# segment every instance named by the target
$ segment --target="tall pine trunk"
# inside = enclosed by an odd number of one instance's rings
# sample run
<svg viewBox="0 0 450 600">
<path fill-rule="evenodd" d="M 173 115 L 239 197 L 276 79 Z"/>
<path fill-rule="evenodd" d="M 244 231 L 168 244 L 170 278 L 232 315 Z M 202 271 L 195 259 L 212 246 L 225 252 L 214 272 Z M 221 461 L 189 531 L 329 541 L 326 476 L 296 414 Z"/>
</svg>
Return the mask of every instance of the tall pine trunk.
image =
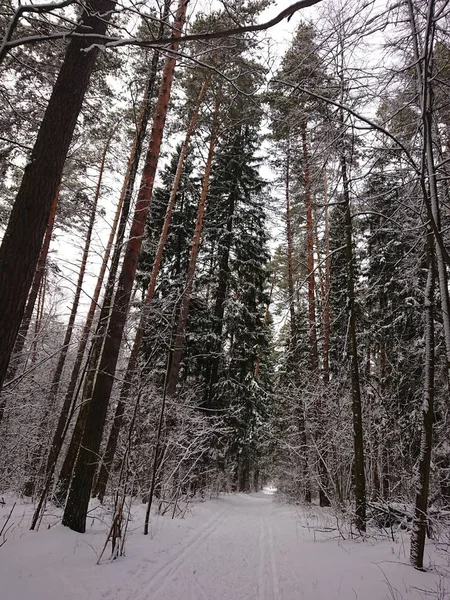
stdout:
<svg viewBox="0 0 450 600">
<path fill-rule="evenodd" d="M 151 111 L 153 91 L 157 75 L 159 59 L 159 51 L 154 51 L 132 146 L 116 214 L 116 228 L 119 217 L 118 231 L 96 332 L 89 354 L 89 366 L 83 388 L 82 401 L 71 439 L 59 477 L 57 495 L 58 499 L 62 503 L 66 497 L 84 429 L 88 413 L 89 405 L 92 395 L 96 375 L 108 324 L 120 260 L 132 199 L 133 192 L 138 168 Z M 91 329 L 114 235 L 112 230 L 107 251 L 105 256 L 95 292 L 81 340 L 66 397 L 72 401 Z M 169 11 L 170 1 L 166 0 L 158 35 L 162 38 Z"/>
<path fill-rule="evenodd" d="M 310 170 L 307 140 L 307 125 L 306 120 L 303 120 L 301 126 L 302 147 L 303 155 L 304 178 L 306 217 L 307 253 L 308 285 L 308 305 L 309 327 L 310 359 L 312 372 L 316 377 L 318 373 L 318 356 L 317 333 L 316 318 L 315 295 L 314 253 L 314 233 L 311 191 Z"/>
<path fill-rule="evenodd" d="M 291 355 L 291 359 L 295 362 L 295 357 L 297 350 L 297 332 L 295 306 L 294 282 L 293 273 L 293 254 L 292 231 L 291 213 L 290 190 L 290 140 L 288 136 L 287 144 L 285 180 L 286 219 L 287 256 L 288 281 L 288 285 L 290 320 L 290 337 L 289 346 Z"/>
<path fill-rule="evenodd" d="M 322 376 L 325 387 L 329 382 L 329 362 L 328 358 L 329 350 L 329 309 L 328 305 L 329 285 L 329 249 L 328 216 L 326 181 L 326 171 L 325 173 L 325 187 L 324 191 L 325 201 L 324 231 L 325 245 L 325 275 L 322 266 L 323 259 L 319 250 L 318 220 L 317 215 L 313 212 L 314 226 L 314 240 L 317 256 L 319 285 L 322 309 L 322 325 L 323 335 L 322 358 Z M 323 395 L 319 393 L 316 403 L 316 408 L 317 438 L 320 445 L 323 449 L 318 451 L 319 491 L 319 503 L 321 507 L 330 506 L 330 500 L 328 491 L 330 487 L 329 476 L 326 464 L 326 450 L 323 443 L 324 438 L 322 424 L 326 422 L 325 403 Z"/>
<path fill-rule="evenodd" d="M 47 402 L 47 410 L 52 410 L 57 394 L 72 334 L 82 289 L 91 240 L 101 188 L 107 152 L 112 138 L 112 133 L 106 143 L 103 151 L 98 179 L 87 232 L 74 299 L 60 356 L 54 374 Z M 34 514 L 32 522 L 31 529 L 35 528 L 44 502 L 50 486 L 55 467 L 64 439 L 64 435 L 71 405 L 71 398 L 66 397 L 62 407 L 53 437 L 46 463 L 44 488 Z"/>
<path fill-rule="evenodd" d="M 36 362 L 37 358 L 38 337 L 42 327 L 42 323 L 44 316 L 45 301 L 46 297 L 47 287 L 47 268 L 48 267 L 44 266 L 43 274 L 37 300 L 37 305 L 36 316 L 34 326 L 33 340 L 31 346 L 30 361 L 32 365 Z"/>
<path fill-rule="evenodd" d="M 0 391 L 6 376 L 8 366 L 23 316 L 29 291 L 37 265 L 46 228 L 62 174 L 64 163 L 98 52 L 95 35 L 104 36 L 115 6 L 115 0 L 88 0 L 85 4 L 76 32 L 81 34 L 88 30 L 90 34 L 89 38 L 77 37 L 72 38 L 67 49 L 64 60 L 54 87 L 29 160 L 25 168 L 21 184 L 16 197 L 0 250 L 0 328 L 3 342 L 0 346 Z"/>
<path fill-rule="evenodd" d="M 106 157 L 112 135 L 112 133 L 106 143 L 103 151 L 98 179 L 90 216 L 80 267 L 74 298 L 64 339 L 63 344 L 56 368 L 55 369 L 48 398 L 48 406 L 52 406 L 56 398 L 70 343 L 80 300 L 90 246 L 100 193 L 105 165 Z"/>
<path fill-rule="evenodd" d="M 63 523 L 75 531 L 84 532 L 89 501 L 105 421 L 124 329 L 146 222 L 150 204 L 172 85 L 176 59 L 175 55 L 169 53 L 165 62 L 158 100 L 156 105 L 152 133 L 145 163 L 134 216 L 109 323 L 86 421 L 63 518 Z M 180 0 L 171 33 L 176 38 L 180 37 L 184 24 L 187 5 L 187 0 Z M 171 45 L 171 49 L 177 50 L 179 43 L 175 40 Z"/>
<path fill-rule="evenodd" d="M 167 393 L 170 398 L 175 394 L 178 381 L 185 338 L 186 328 L 188 318 L 190 301 L 196 266 L 199 249 L 208 192 L 212 163 L 217 136 L 217 124 L 219 108 L 219 100 L 216 105 L 209 146 L 198 209 L 196 222 L 190 256 L 185 287 L 182 295 L 180 309 L 174 341 L 174 346 L 168 380 Z"/>
<path fill-rule="evenodd" d="M 21 356 L 25 343 L 35 307 L 45 270 L 55 219 L 59 197 L 59 185 L 52 205 L 52 206 L 36 270 L 28 297 L 27 302 L 16 340 L 5 380 L 5 384 L 13 380 L 21 363 Z M 0 407 L 0 423 L 2 418 L 2 410 Z"/>
<path fill-rule="evenodd" d="M 160 238 L 139 323 L 130 355 L 125 376 L 103 459 L 100 468 L 94 493 L 103 502 L 104 495 L 117 446 L 120 430 L 122 426 L 125 409 L 132 387 L 132 383 L 138 364 L 141 345 L 148 319 L 149 309 L 154 296 L 158 276 L 166 243 L 176 198 L 181 180 L 185 160 L 190 140 L 196 125 L 200 108 L 211 79 L 210 75 L 205 80 L 200 91 L 198 100 L 189 124 L 181 149 L 170 197 L 166 211 L 163 227 Z"/>
<path fill-rule="evenodd" d="M 54 225 L 55 218 L 59 195 L 59 185 L 55 196 L 46 230 L 45 235 L 33 281 L 27 301 L 26 307 L 16 340 L 4 383 L 12 382 L 22 361 L 22 353 L 25 343 L 32 318 L 36 302 L 44 275 L 49 248 Z M 7 395 L 1 392 L 0 387 L 0 424 L 2 422 L 7 402 Z"/>
</svg>

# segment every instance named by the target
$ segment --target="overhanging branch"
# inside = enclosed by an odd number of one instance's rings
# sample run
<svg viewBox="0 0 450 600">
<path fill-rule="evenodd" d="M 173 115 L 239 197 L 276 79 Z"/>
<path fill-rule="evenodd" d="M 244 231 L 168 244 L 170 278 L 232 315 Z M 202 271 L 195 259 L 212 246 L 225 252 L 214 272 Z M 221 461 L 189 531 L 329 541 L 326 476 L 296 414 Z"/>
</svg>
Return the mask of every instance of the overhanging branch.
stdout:
<svg viewBox="0 0 450 600">
<path fill-rule="evenodd" d="M 123 38 L 107 36 L 96 36 L 92 35 L 96 42 L 92 47 L 101 45 L 105 48 L 109 48 L 120 47 L 130 45 L 142 47 L 154 47 L 169 44 L 173 42 L 205 41 L 213 39 L 218 39 L 246 33 L 263 31 L 271 28 L 285 19 L 289 19 L 294 14 L 298 11 L 315 5 L 323 0 L 299 0 L 282 11 L 274 18 L 264 23 L 259 24 L 247 25 L 221 31 L 192 34 L 185 35 L 178 38 L 174 37 L 169 37 L 151 40 L 146 40 L 131 38 Z M 44 41 L 60 39 L 69 39 L 75 37 L 82 37 L 89 38 L 89 34 L 81 34 L 78 32 L 59 32 L 44 36 L 29 36 L 15 40 L 10 40 L 11 31 L 9 35 L 9 39 L 5 38 L 0 50 L 0 62 L 3 55 L 9 50 L 15 47 Z M 77 0 L 66 0 L 57 5 L 53 5 L 53 8 L 65 6 Z"/>
</svg>

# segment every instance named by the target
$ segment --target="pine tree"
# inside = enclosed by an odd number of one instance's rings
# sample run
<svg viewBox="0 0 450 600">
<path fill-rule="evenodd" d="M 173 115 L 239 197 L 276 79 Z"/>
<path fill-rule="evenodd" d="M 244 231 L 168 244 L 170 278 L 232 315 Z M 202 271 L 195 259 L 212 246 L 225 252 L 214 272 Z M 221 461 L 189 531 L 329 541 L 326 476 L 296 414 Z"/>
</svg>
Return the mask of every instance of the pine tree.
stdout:
<svg viewBox="0 0 450 600">
<path fill-rule="evenodd" d="M 62 170 L 85 94 L 98 52 L 97 46 L 86 54 L 83 50 L 92 44 L 92 38 L 88 40 L 82 37 L 76 37 L 71 40 L 44 116 L 30 160 L 26 168 L 9 220 L 7 229 L 0 250 L 0 287 L 9 292 L 1 294 L 0 307 L 0 325 L 4 340 L 0 352 L 0 390 L 3 384 L 37 263 L 52 204 L 61 180 Z M 95 0 L 87 4 L 77 28 L 82 32 L 87 28 L 95 34 L 101 35 L 105 33 L 115 5 L 114 0 Z M 29 231 L 29 235 L 23 237 L 23 231 Z M 108 16 L 99 18 L 99 14 Z"/>
</svg>

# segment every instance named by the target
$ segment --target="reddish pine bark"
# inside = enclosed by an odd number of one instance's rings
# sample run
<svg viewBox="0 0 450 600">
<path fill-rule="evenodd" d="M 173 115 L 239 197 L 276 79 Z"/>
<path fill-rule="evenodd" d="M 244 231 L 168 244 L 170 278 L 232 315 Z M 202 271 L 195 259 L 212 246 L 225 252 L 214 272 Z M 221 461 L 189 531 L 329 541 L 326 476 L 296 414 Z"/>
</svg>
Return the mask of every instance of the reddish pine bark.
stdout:
<svg viewBox="0 0 450 600">
<path fill-rule="evenodd" d="M 44 239 L 32 285 L 27 301 L 26 307 L 16 340 L 5 380 L 5 384 L 11 382 L 14 378 L 21 363 L 22 356 L 21 356 L 29 328 L 45 270 L 46 262 L 53 230 L 55 217 L 59 195 L 59 185 L 54 199 L 46 230 Z M 7 395 L 1 393 L 1 386 L 0 389 L 0 425 L 2 421 L 7 402 Z"/>
<path fill-rule="evenodd" d="M 87 30 L 93 35 L 88 38 L 74 37 L 69 43 L 62 66 L 55 84 L 29 161 L 26 165 L 20 188 L 16 197 L 0 250 L 0 329 L 2 333 L 2 343 L 0 347 L 0 391 L 3 385 L 25 308 L 27 299 L 37 265 L 45 232 L 73 133 L 98 52 L 95 35 L 104 35 L 115 6 L 114 0 L 88 0 L 85 5 L 76 31 L 81 33 Z"/>
<path fill-rule="evenodd" d="M 293 356 L 295 354 L 297 346 L 297 332 L 296 325 L 295 302 L 294 288 L 293 271 L 293 255 L 292 232 L 290 194 L 290 141 L 288 137 L 287 143 L 286 166 L 285 187 L 286 209 L 286 226 L 287 248 L 288 285 L 290 320 L 290 330 L 291 334 L 290 341 L 290 349 Z"/>
<path fill-rule="evenodd" d="M 107 152 L 109 147 L 112 136 L 112 133 L 106 143 L 103 151 L 98 179 L 87 231 L 74 298 L 61 352 L 55 369 L 49 394 L 47 400 L 48 409 L 52 410 L 55 401 L 59 386 L 72 335 L 82 289 L 90 247 L 91 240 L 101 188 Z M 56 428 L 47 462 L 46 472 L 47 476 L 53 469 L 61 447 L 63 434 L 65 426 L 70 409 L 70 401 L 67 397 L 63 404 Z"/>
<path fill-rule="evenodd" d="M 211 79 L 210 75 L 204 82 L 200 92 L 199 97 L 182 145 L 169 201 L 160 238 L 140 319 L 127 367 L 126 372 L 108 441 L 95 488 L 94 495 L 103 501 L 104 496 L 117 445 L 119 433 L 122 426 L 125 407 L 131 390 L 132 380 L 138 365 L 139 353 L 148 317 L 149 307 L 153 299 L 159 272 L 176 198 L 181 180 L 185 158 L 187 153 L 189 142 L 196 125 L 200 107 Z"/>
<path fill-rule="evenodd" d="M 307 142 L 307 128 L 306 121 L 303 121 L 301 128 L 304 171 L 305 198 L 306 214 L 307 244 L 308 291 L 308 302 L 309 332 L 311 367 L 313 373 L 317 374 L 318 370 L 318 353 L 316 323 L 315 296 L 314 254 L 314 247 L 313 236 L 314 238 L 312 207 L 309 160 Z"/>
<path fill-rule="evenodd" d="M 38 301 L 35 320 L 33 340 L 31 350 L 31 364 L 36 363 L 37 355 L 38 337 L 42 327 L 42 323 L 44 315 L 45 300 L 47 287 L 47 270 L 45 266 L 44 269 L 38 296 Z"/>
<path fill-rule="evenodd" d="M 90 406 L 63 518 L 63 523 L 75 531 L 84 532 L 87 512 L 93 479 L 111 392 L 132 290 L 153 188 L 171 91 L 176 60 L 175 55 L 169 53 L 165 62 L 160 89 L 155 111 L 152 133 L 143 171 L 135 212 L 116 293 Z M 187 4 L 187 0 L 180 0 L 172 30 L 173 36 L 179 37 L 184 26 Z M 174 41 L 170 47 L 176 51 L 179 45 L 178 41 Z"/>
<path fill-rule="evenodd" d="M 102 286 L 116 229 L 118 223 L 118 232 L 95 337 L 92 344 L 88 359 L 89 367 L 84 384 L 82 402 L 58 481 L 57 497 L 62 504 L 67 494 L 81 439 L 85 425 L 99 361 L 108 324 L 116 280 L 131 203 L 138 168 L 151 111 L 153 91 L 157 73 L 159 60 L 159 51 L 154 51 L 146 87 L 142 102 L 135 135 L 128 162 L 127 169 L 116 214 L 115 223 L 113 227 L 92 302 L 83 332 L 66 397 L 72 401 L 90 333 Z M 169 10 L 170 1 L 166 0 L 158 35 L 162 37 Z"/>
<path fill-rule="evenodd" d="M 9 366 L 6 378 L 6 382 L 10 381 L 14 378 L 20 363 L 20 358 L 26 339 L 33 314 L 41 283 L 45 270 L 49 248 L 54 227 L 55 218 L 59 197 L 59 185 L 53 201 L 53 202 L 37 266 L 30 292 L 27 299 L 27 303 L 14 347 L 11 363 Z"/>
<path fill-rule="evenodd" d="M 179 376 L 189 309 L 190 300 L 198 255 L 209 184 L 212 162 L 217 135 L 217 121 L 219 109 L 219 101 L 216 105 L 214 119 L 202 187 L 190 256 L 185 288 L 182 297 L 180 310 L 174 342 L 174 347 L 168 380 L 167 391 L 169 398 L 175 394 Z"/>
</svg>

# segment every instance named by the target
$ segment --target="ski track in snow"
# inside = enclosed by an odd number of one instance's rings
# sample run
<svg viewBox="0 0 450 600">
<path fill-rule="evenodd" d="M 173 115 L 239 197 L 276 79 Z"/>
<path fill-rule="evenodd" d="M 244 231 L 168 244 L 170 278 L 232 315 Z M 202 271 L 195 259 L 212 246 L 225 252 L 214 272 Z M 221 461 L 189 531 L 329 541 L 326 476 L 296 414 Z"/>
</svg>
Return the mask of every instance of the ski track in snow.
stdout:
<svg viewBox="0 0 450 600">
<path fill-rule="evenodd" d="M 162 592 L 170 583 L 179 569 L 183 567 L 195 551 L 199 549 L 214 532 L 218 526 L 226 517 L 231 511 L 233 507 L 226 507 L 220 514 L 210 519 L 201 529 L 194 534 L 177 554 L 173 556 L 157 570 L 146 584 L 144 589 L 137 595 L 133 593 L 126 600 L 143 600 L 148 599 L 151 592 L 151 598 L 156 600 L 159 597 L 157 592 Z M 197 594 L 191 594 L 192 598 L 198 598 Z M 199 584 L 197 588 L 201 589 Z"/>
<path fill-rule="evenodd" d="M 272 525 L 273 524 L 269 523 L 269 545 L 270 551 L 271 571 L 271 575 L 273 594 L 273 600 L 281 600 L 280 592 L 279 587 L 279 582 L 277 564 L 274 547 L 273 530 Z"/>
<path fill-rule="evenodd" d="M 258 581 L 258 600 L 266 600 L 265 587 L 265 563 L 264 565 L 265 557 L 265 525 L 263 516 L 261 514 L 260 524 L 259 547 L 259 558 Z"/>
<path fill-rule="evenodd" d="M 450 580 L 442 578 L 437 572 L 420 573 L 408 566 L 409 538 L 397 540 L 343 540 L 325 526 L 334 524 L 331 512 L 317 507 L 295 507 L 278 504 L 269 494 L 223 494 L 218 499 L 192 505 L 191 510 L 183 520 L 152 516 L 150 536 L 141 534 L 145 505 L 136 506 L 125 555 L 112 563 L 94 564 L 105 539 L 105 525 L 92 526 L 85 535 L 77 534 L 58 524 L 54 514 L 51 531 L 28 532 L 27 527 L 32 505 L 22 505 L 16 516 L 17 529 L 11 529 L 10 538 L 0 550 L 0 600 L 393 600 L 425 600 L 430 597 L 450 598 Z M 439 558 L 428 543 L 429 561 L 435 565 Z M 10 508 L 0 508 L 0 521 L 7 514 Z M 448 595 L 437 596 L 438 586 Z M 443 570 L 448 570 L 448 559 L 443 564 Z"/>
</svg>

